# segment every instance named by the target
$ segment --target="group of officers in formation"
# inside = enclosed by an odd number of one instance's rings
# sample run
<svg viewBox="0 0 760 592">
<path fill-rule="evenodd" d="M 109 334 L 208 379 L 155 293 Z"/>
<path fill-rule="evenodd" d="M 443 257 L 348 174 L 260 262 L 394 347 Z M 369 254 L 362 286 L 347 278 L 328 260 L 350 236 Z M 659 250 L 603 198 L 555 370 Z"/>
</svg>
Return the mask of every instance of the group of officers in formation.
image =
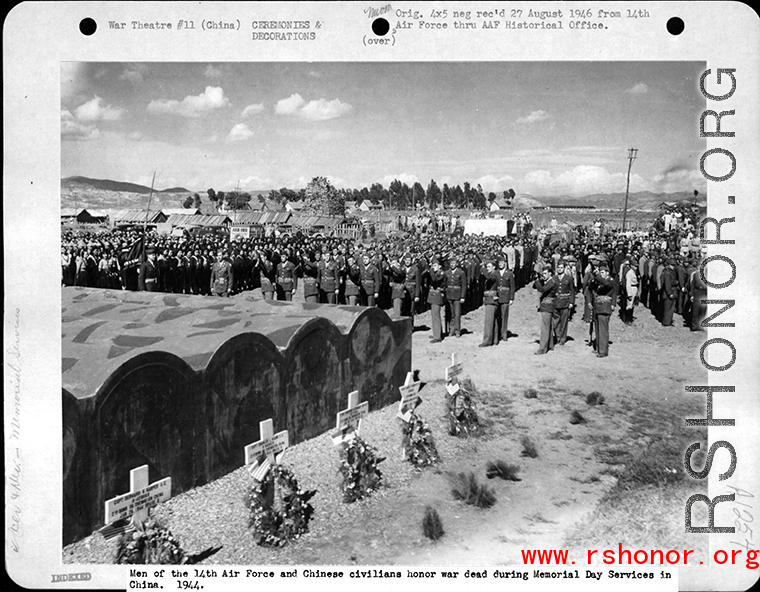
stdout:
<svg viewBox="0 0 760 592">
<path fill-rule="evenodd" d="M 224 297 L 260 288 L 263 299 L 291 301 L 300 288 L 304 302 L 382 307 L 398 317 L 431 313 L 432 343 L 462 336 L 461 315 L 484 305 L 485 318 L 481 348 L 508 341 L 509 310 L 519 289 L 530 286 L 537 291 L 540 322 L 539 356 L 567 343 L 568 323 L 576 312 L 578 296 L 583 295 L 582 320 L 589 325 L 588 343 L 600 358 L 609 354 L 609 320 L 616 306 L 624 323 L 633 324 L 636 306 L 646 306 L 664 326 L 673 326 L 674 314 L 681 315 L 695 332 L 705 316 L 706 287 L 698 267 L 703 254 L 699 240 L 676 229 L 667 232 L 607 233 L 601 235 L 592 228 L 579 227 L 550 246 L 540 232 L 507 237 L 465 236 L 443 232 L 390 238 L 369 244 L 344 238 L 316 238 L 303 235 L 244 239 L 231 242 L 219 234 L 180 239 L 143 231 L 64 232 L 62 239 L 62 285 L 220 296 Z"/>
</svg>

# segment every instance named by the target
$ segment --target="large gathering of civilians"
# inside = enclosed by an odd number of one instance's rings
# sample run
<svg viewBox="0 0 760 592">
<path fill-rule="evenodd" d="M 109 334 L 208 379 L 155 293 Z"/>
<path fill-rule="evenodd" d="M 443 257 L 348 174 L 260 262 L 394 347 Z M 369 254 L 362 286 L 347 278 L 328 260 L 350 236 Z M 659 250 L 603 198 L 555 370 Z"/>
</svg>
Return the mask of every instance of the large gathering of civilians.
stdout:
<svg viewBox="0 0 760 592">
<path fill-rule="evenodd" d="M 442 220 L 434 216 L 404 220 L 404 231 L 382 239 L 366 240 L 294 233 L 230 240 L 225 234 L 209 233 L 176 237 L 136 228 L 124 230 L 62 230 L 62 285 L 225 297 L 260 288 L 263 299 L 291 300 L 300 290 L 304 302 L 379 307 L 398 317 L 430 314 L 431 342 L 461 336 L 461 315 L 485 306 L 482 348 L 508 341 L 509 310 L 517 291 L 526 287 L 536 291 L 540 331 L 538 355 L 545 354 L 567 341 L 568 320 L 577 313 L 589 327 L 588 343 L 599 358 L 609 355 L 609 318 L 616 310 L 625 324 L 634 323 L 634 311 L 646 308 L 664 327 L 675 327 L 674 316 L 681 316 L 683 326 L 699 332 L 706 312 L 707 287 L 699 271 L 704 252 L 693 213 L 665 212 L 647 231 L 623 232 L 606 227 L 602 220 L 558 232 L 533 228 L 529 214 L 518 214 L 508 236 L 464 235 L 453 218 Z"/>
</svg>

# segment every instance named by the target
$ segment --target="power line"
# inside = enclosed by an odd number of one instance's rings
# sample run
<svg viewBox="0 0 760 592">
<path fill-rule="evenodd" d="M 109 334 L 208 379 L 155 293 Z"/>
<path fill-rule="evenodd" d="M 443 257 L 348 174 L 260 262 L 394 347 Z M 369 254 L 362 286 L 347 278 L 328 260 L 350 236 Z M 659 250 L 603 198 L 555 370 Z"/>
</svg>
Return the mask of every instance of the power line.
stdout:
<svg viewBox="0 0 760 592">
<path fill-rule="evenodd" d="M 622 227 L 622 231 L 625 232 L 627 215 L 627 210 L 629 193 L 630 179 L 630 174 L 632 166 L 633 161 L 637 158 L 638 149 L 634 148 L 629 148 L 628 151 L 629 152 L 628 156 L 629 164 L 628 166 L 627 181 L 625 197 L 624 213 Z"/>
</svg>

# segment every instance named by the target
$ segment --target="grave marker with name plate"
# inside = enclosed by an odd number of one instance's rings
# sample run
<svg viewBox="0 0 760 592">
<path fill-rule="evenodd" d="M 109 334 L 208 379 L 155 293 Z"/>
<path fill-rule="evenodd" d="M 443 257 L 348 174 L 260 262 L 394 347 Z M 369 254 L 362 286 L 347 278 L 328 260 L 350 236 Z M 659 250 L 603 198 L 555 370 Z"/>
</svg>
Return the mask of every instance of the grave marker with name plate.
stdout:
<svg viewBox="0 0 760 592">
<path fill-rule="evenodd" d="M 456 353 L 452 353 L 452 364 L 446 367 L 445 373 L 445 377 L 447 382 L 458 382 L 458 377 L 462 372 L 463 368 L 462 363 L 458 361 L 458 356 Z"/>
<path fill-rule="evenodd" d="M 260 440 L 244 447 L 245 463 L 254 479 L 261 481 L 265 478 L 272 465 L 279 463 L 285 450 L 289 445 L 289 436 L 287 430 L 274 434 L 272 419 L 260 422 Z"/>
<path fill-rule="evenodd" d="M 336 430 L 331 434 L 334 444 L 338 444 L 349 441 L 355 437 L 359 432 L 362 418 L 366 417 L 369 412 L 369 403 L 366 401 L 359 405 L 359 391 L 354 391 L 348 394 L 348 408 L 337 413 Z"/>
<path fill-rule="evenodd" d="M 149 484 L 149 469 L 147 464 L 130 471 L 130 492 L 105 501 L 105 522 L 107 527 L 100 531 L 107 538 L 112 538 L 126 529 L 116 529 L 106 528 L 115 522 L 130 519 L 133 525 L 141 526 L 149 516 L 151 508 L 171 498 L 171 476 Z"/>
<path fill-rule="evenodd" d="M 399 389 L 401 396 L 397 417 L 408 423 L 412 412 L 418 406 L 423 402 L 419 394 L 422 383 L 413 381 L 413 372 L 408 372 L 406 378 L 405 383 Z"/>
</svg>

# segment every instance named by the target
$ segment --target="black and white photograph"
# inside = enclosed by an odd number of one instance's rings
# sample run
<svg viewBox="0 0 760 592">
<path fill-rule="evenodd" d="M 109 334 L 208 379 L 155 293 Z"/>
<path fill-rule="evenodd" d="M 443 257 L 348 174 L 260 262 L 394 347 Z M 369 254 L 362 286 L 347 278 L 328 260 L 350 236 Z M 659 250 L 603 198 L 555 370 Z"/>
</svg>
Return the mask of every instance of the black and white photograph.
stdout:
<svg viewBox="0 0 760 592">
<path fill-rule="evenodd" d="M 5 251 L 6 557 L 13 570 L 41 544 L 47 567 L 37 587 L 251 586 L 268 576 L 287 587 L 361 577 L 367 585 L 450 586 L 449 579 L 541 589 L 745 589 L 759 574 L 752 523 L 757 510 L 756 446 L 751 443 L 760 411 L 750 395 L 757 384 L 756 235 L 749 162 L 758 151 L 756 56 L 718 62 L 688 29 L 718 7 L 706 2 L 702 11 L 677 3 L 590 9 L 579 5 L 371 4 L 231 4 L 213 14 L 178 2 L 169 9 L 99 10 L 89 39 L 86 9 L 70 19 L 79 36 L 107 47 L 99 53 L 68 40 L 44 66 L 29 85 L 54 89 L 25 133 L 44 125 L 50 161 L 37 163 L 19 126 L 5 124 L 18 145 L 6 145 Z M 14 199 L 37 166 L 44 179 L 45 199 Z M 637 48 L 632 24 L 613 34 L 619 18 L 664 38 Z M 492 53 L 476 48 L 451 53 L 469 35 L 498 40 Z M 337 36 L 331 22 L 357 27 L 356 40 Z M 547 42 L 537 51 L 503 41 Z M 675 14 L 693 16 L 681 33 Z M 581 33 L 581 21 L 605 31 Z M 14 91 L 5 112 L 23 99 Z"/>
</svg>

